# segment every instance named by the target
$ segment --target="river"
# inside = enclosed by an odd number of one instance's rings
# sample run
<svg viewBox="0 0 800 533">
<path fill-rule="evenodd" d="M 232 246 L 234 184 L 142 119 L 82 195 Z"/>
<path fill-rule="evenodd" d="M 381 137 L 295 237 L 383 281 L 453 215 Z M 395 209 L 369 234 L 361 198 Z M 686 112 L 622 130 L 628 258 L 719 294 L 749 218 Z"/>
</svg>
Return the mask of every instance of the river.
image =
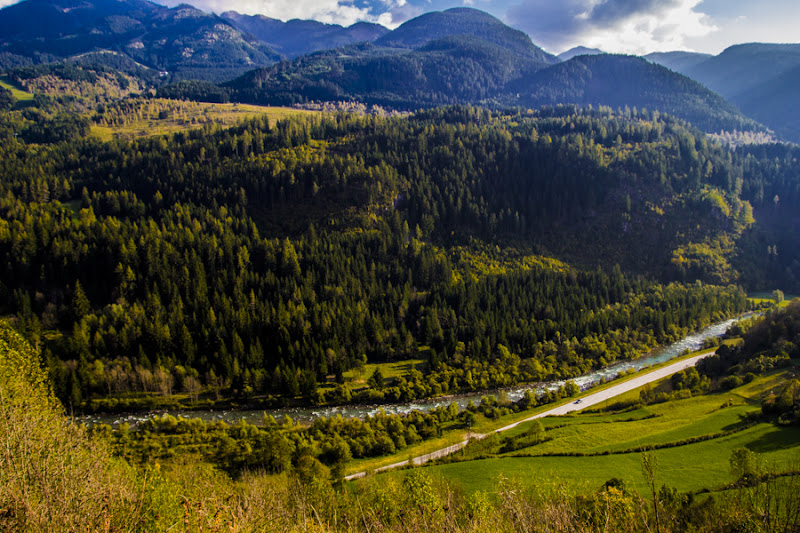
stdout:
<svg viewBox="0 0 800 533">
<path fill-rule="evenodd" d="M 167 413 L 188 418 L 198 418 L 208 422 L 222 420 L 234 424 L 240 420 L 255 424 L 261 424 L 266 413 L 278 419 L 286 415 L 297 421 L 308 422 L 316 418 L 340 415 L 344 417 L 363 417 L 376 414 L 381 408 L 388 414 L 403 414 L 414 410 L 429 411 L 441 406 L 447 406 L 454 402 L 463 410 L 471 400 L 478 405 L 481 396 L 496 394 L 500 391 L 494 390 L 416 401 L 409 403 L 397 404 L 265 409 L 213 410 L 189 411 L 163 411 L 125 415 L 103 414 L 83 417 L 79 420 L 89 425 L 103 423 L 117 426 L 122 423 L 127 423 L 133 426 L 152 417 Z M 586 389 L 604 379 L 609 380 L 630 369 L 637 370 L 667 361 L 684 353 L 698 350 L 706 339 L 723 335 L 739 318 L 735 318 L 720 322 L 705 328 L 669 345 L 655 349 L 636 359 L 616 362 L 606 367 L 572 379 L 582 389 Z M 503 389 L 510 400 L 515 401 L 521 398 L 528 389 L 540 394 L 546 389 L 555 390 L 565 383 L 564 380 L 544 383 L 526 384 Z"/>
</svg>

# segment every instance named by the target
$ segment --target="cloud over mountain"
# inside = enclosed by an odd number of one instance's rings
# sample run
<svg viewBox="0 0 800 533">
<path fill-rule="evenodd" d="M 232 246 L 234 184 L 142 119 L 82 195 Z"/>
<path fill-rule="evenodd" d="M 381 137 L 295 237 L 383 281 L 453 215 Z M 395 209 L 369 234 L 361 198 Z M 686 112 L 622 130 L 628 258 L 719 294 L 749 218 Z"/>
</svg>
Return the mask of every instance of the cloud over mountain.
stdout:
<svg viewBox="0 0 800 533">
<path fill-rule="evenodd" d="M 200 9 L 217 13 L 231 10 L 250 15 L 259 14 L 282 20 L 301 19 L 306 20 L 310 19 L 326 23 L 347 26 L 360 21 L 374 22 L 389 27 L 395 27 L 408 18 L 408 5 L 406 0 L 381 0 L 377 2 L 355 2 L 349 0 L 196 0 L 191 4 Z M 171 7 L 185 2 L 185 0 L 156 0 Z"/>
<path fill-rule="evenodd" d="M 529 33 L 534 41 L 553 51 L 563 50 L 579 44 L 596 47 L 612 52 L 623 52 L 685 49 L 686 39 L 707 35 L 716 29 L 705 14 L 698 10 L 701 0 L 563 0 L 559 2 L 548 0 L 523 0 L 522 3 L 509 7 L 505 17 L 507 23 Z"/>
</svg>

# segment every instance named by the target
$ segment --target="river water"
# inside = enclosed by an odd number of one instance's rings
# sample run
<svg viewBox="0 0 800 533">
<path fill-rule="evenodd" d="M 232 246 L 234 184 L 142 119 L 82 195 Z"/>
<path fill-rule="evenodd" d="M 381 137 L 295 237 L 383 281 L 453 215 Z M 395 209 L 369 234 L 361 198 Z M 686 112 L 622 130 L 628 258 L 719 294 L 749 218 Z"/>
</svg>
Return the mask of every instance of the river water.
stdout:
<svg viewBox="0 0 800 533">
<path fill-rule="evenodd" d="M 429 411 L 441 406 L 447 406 L 454 402 L 463 410 L 471 400 L 476 404 L 480 403 L 480 396 L 495 394 L 500 391 L 482 391 L 473 393 L 423 400 L 402 404 L 364 405 L 294 408 L 184 411 L 164 411 L 123 415 L 94 415 L 85 417 L 80 420 L 89 425 L 100 423 L 110 424 L 116 426 L 122 423 L 128 423 L 132 426 L 150 418 L 166 413 L 187 418 L 197 418 L 207 421 L 223 421 L 235 423 L 241 420 L 254 424 L 261 424 L 266 413 L 278 419 L 286 415 L 297 421 L 308 422 L 320 417 L 329 417 L 339 415 L 343 417 L 362 418 L 368 415 L 375 415 L 381 409 L 388 414 L 405 414 L 414 410 Z M 588 388 L 604 379 L 609 380 L 630 369 L 638 370 L 667 361 L 686 352 L 699 350 L 707 338 L 722 336 L 739 318 L 734 318 L 707 327 L 667 346 L 657 348 L 636 359 L 616 362 L 606 367 L 572 379 L 582 389 Z M 545 389 L 556 390 L 566 381 L 555 381 L 544 383 L 525 384 L 503 389 L 511 401 L 519 400 L 528 389 L 541 394 Z"/>
</svg>

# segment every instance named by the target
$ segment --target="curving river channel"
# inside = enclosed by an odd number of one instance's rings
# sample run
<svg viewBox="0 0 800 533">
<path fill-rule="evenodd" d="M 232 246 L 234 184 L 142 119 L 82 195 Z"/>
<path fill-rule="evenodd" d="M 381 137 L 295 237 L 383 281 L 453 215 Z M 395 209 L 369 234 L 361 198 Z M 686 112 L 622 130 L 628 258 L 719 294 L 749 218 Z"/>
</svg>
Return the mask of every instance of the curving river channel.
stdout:
<svg viewBox="0 0 800 533">
<path fill-rule="evenodd" d="M 329 417 L 339 415 L 343 417 L 362 418 L 368 415 L 375 415 L 381 408 L 388 414 L 403 414 L 414 410 L 429 411 L 441 406 L 447 406 L 454 402 L 463 410 L 470 401 L 479 403 L 480 397 L 498 392 L 499 391 L 482 391 L 466 394 L 422 400 L 401 404 L 396 404 L 264 409 L 211 410 L 189 411 L 163 411 L 125 415 L 116 414 L 87 416 L 80 420 L 89 425 L 100 423 L 110 424 L 116 426 L 122 423 L 127 423 L 133 426 L 147 419 L 164 414 L 170 414 L 187 418 L 197 418 L 207 421 L 223 421 L 235 423 L 241 420 L 254 424 L 261 424 L 266 413 L 279 419 L 285 415 L 302 422 L 308 422 L 320 417 Z M 667 361 L 686 352 L 700 349 L 704 341 L 709 338 L 722 336 L 730 326 L 742 317 L 738 317 L 714 324 L 669 345 L 655 349 L 636 359 L 616 362 L 606 367 L 572 379 L 582 389 L 588 388 L 604 379 L 609 380 L 630 369 L 637 370 Z M 556 390 L 566 381 L 555 381 L 544 383 L 525 384 L 503 389 L 511 401 L 519 400 L 528 389 L 540 393 L 547 389 Z"/>
</svg>

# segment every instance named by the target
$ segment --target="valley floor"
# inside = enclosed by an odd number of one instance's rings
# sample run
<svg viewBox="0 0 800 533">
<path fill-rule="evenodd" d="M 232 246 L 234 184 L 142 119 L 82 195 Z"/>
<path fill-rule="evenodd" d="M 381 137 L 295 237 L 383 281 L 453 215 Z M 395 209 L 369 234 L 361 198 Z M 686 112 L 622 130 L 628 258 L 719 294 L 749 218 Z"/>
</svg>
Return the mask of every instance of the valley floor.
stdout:
<svg viewBox="0 0 800 533">
<path fill-rule="evenodd" d="M 534 415 L 494 430 L 495 434 L 514 429 L 520 425 L 533 420 L 550 416 L 558 416 L 582 410 L 643 386 L 649 383 L 655 382 L 694 365 L 701 359 L 714 352 L 704 352 L 643 374 L 636 377 L 597 391 L 548 409 L 543 410 Z M 473 439 L 483 439 L 489 435 L 477 433 L 478 434 L 468 434 L 466 439 L 455 444 L 402 461 L 379 467 L 375 471 L 380 472 L 412 464 L 419 465 L 441 458 L 461 450 Z M 367 471 L 361 471 L 346 476 L 347 481 L 366 476 Z"/>
</svg>

